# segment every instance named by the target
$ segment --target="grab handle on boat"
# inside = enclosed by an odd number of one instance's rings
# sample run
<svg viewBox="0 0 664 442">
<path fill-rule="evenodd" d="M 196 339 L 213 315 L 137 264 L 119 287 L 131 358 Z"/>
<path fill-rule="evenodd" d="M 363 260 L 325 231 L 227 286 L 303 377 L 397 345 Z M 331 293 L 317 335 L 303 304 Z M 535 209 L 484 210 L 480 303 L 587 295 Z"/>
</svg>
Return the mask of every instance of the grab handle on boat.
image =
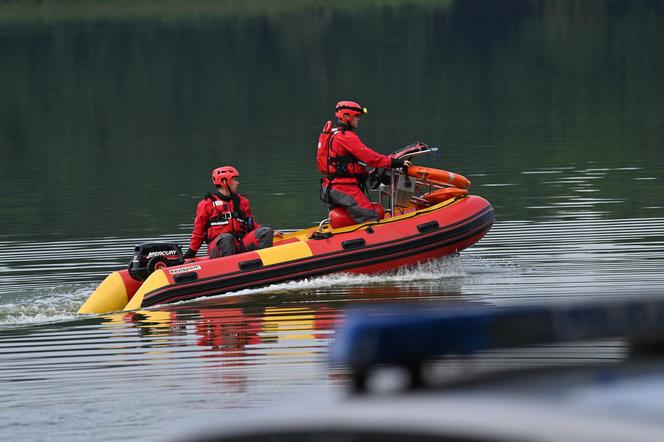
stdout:
<svg viewBox="0 0 664 442">
<path fill-rule="evenodd" d="M 251 260 L 240 262 L 238 265 L 239 269 L 242 271 L 254 270 L 263 266 L 263 263 L 261 259 L 253 259 L 255 260 Z"/>
<path fill-rule="evenodd" d="M 198 274 L 195 272 L 188 272 L 180 274 L 174 276 L 173 278 L 176 283 L 192 281 L 196 280 L 198 278 Z"/>
<path fill-rule="evenodd" d="M 428 222 L 418 225 L 417 226 L 417 230 L 421 233 L 428 233 L 436 230 L 439 228 L 439 224 L 436 220 Z"/>
<path fill-rule="evenodd" d="M 358 248 L 363 247 L 366 245 L 366 241 L 362 238 L 355 238 L 357 239 L 347 240 L 342 242 L 341 244 L 343 248 L 345 250 Z"/>
<path fill-rule="evenodd" d="M 326 218 L 319 223 L 318 231 L 321 232 L 322 232 L 325 226 L 330 224 L 331 221 L 330 218 Z"/>
<path fill-rule="evenodd" d="M 318 240 L 327 239 L 332 237 L 334 235 L 330 232 L 313 232 L 309 239 Z"/>
</svg>

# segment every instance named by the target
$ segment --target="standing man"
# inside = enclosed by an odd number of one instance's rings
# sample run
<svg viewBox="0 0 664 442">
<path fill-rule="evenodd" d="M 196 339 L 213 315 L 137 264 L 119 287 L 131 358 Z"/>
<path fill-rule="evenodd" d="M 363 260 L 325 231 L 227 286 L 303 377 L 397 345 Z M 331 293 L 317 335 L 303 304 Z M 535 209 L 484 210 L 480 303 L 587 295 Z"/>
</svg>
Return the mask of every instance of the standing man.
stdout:
<svg viewBox="0 0 664 442">
<path fill-rule="evenodd" d="M 274 231 L 268 227 L 262 227 L 255 222 L 251 212 L 249 200 L 245 197 L 237 193 L 239 182 L 239 173 L 233 166 L 224 166 L 212 170 L 212 181 L 217 190 L 207 194 L 198 204 L 189 248 L 185 254 L 184 258 L 194 258 L 203 242 L 208 242 L 208 253 L 212 259 L 233 254 L 272 246 Z"/>
<path fill-rule="evenodd" d="M 317 157 L 317 165 L 319 170 L 324 176 L 321 185 L 322 200 L 332 208 L 341 206 L 346 208 L 350 216 L 355 222 L 360 223 L 380 219 L 382 214 L 379 214 L 363 191 L 364 183 L 368 175 L 367 165 L 374 168 L 399 168 L 411 166 L 410 162 L 380 154 L 365 145 L 354 131 L 359 127 L 360 116 L 367 113 L 367 109 L 352 101 L 339 101 L 335 108 L 335 115 L 337 122 L 334 128 L 329 120 L 319 138 Z"/>
</svg>

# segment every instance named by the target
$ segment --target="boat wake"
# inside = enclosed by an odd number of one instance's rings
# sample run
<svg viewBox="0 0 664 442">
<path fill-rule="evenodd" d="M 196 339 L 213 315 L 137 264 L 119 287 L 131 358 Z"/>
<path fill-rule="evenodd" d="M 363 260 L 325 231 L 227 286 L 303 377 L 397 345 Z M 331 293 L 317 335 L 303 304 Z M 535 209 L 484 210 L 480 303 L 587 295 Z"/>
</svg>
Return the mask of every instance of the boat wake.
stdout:
<svg viewBox="0 0 664 442">
<path fill-rule="evenodd" d="M 41 324 L 66 321 L 81 318 L 76 312 L 80 304 L 90 293 L 94 288 L 96 284 L 80 285 L 66 284 L 42 290 L 32 289 L 17 296 L 10 294 L 3 294 L 0 298 L 0 329 L 19 326 Z"/>
<path fill-rule="evenodd" d="M 430 283 L 437 283 L 444 281 L 458 280 L 469 276 L 467 266 L 489 268 L 489 263 L 479 264 L 480 258 L 457 255 L 446 257 L 411 266 L 404 267 L 387 272 L 372 274 L 337 273 L 333 274 L 270 285 L 263 287 L 240 290 L 207 297 L 199 298 L 194 301 L 183 301 L 172 305 L 179 305 L 202 301 L 207 302 L 214 299 L 249 296 L 257 294 L 270 293 L 289 293 L 332 290 L 338 292 L 343 292 L 358 287 L 363 289 L 397 287 L 402 289 L 415 288 L 419 290 L 424 288 Z"/>
<path fill-rule="evenodd" d="M 258 294 L 274 293 L 274 294 L 303 292 L 340 293 L 356 290 L 361 293 L 370 289 L 382 288 L 388 293 L 393 289 L 427 291 L 427 287 L 431 286 L 431 292 L 440 288 L 440 283 L 459 285 L 461 280 L 476 275 L 497 271 L 492 263 L 481 257 L 465 254 L 440 259 L 379 274 L 362 274 L 340 273 L 271 285 L 260 288 L 247 289 L 198 299 L 197 301 L 209 302 L 215 299 L 234 297 L 247 297 Z M 81 315 L 76 313 L 81 303 L 94 290 L 96 283 L 90 284 L 64 284 L 47 289 L 38 289 L 34 288 L 19 294 L 4 293 L 0 298 L 0 329 L 5 328 L 63 322 L 80 319 Z M 193 301 L 185 301 L 178 304 L 189 304 Z M 164 306 L 156 306 L 151 309 L 160 309 Z"/>
</svg>

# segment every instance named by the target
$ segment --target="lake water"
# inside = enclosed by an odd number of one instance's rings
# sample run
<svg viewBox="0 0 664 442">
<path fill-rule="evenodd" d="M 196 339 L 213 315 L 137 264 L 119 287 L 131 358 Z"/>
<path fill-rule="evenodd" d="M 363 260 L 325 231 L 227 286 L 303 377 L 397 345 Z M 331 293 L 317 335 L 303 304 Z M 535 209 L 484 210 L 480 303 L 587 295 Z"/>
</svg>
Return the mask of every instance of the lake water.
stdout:
<svg viewBox="0 0 664 442">
<path fill-rule="evenodd" d="M 664 254 L 664 85 L 664 4 L 657 1 L 562 2 L 558 1 L 464 2 L 342 9 L 291 10 L 195 20 L 121 20 L 0 22 L 0 181 L 3 186 L 0 226 L 0 440 L 126 440 L 165 440 L 172 429 L 238 409 L 265 407 L 339 394 L 345 382 L 327 369 L 326 356 L 348 308 L 396 303 L 505 304 L 662 294 Z M 250 197 L 258 222 L 283 229 L 309 227 L 325 217 L 313 157 L 318 133 L 338 99 L 355 99 L 370 109 L 359 130 L 366 143 L 385 153 L 419 139 L 440 147 L 440 154 L 424 164 L 462 173 L 473 181 L 472 191 L 493 203 L 497 223 L 483 240 L 460 255 L 381 276 L 333 275 L 133 313 L 79 317 L 75 312 L 106 274 L 127 264 L 135 244 L 151 239 L 187 243 L 197 200 L 209 190 L 209 170 L 226 163 L 241 171 L 241 192 Z M 607 349 L 597 349 L 596 358 L 606 358 Z M 592 347 L 577 358 L 593 358 Z"/>
</svg>

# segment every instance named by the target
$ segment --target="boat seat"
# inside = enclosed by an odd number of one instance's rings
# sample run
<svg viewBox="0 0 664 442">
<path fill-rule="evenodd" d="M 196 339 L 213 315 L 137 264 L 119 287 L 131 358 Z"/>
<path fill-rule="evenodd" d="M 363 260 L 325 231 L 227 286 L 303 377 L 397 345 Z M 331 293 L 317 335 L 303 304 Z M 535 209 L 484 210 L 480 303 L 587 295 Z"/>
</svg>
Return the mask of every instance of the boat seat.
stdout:
<svg viewBox="0 0 664 442">
<path fill-rule="evenodd" d="M 336 207 L 329 212 L 329 216 L 330 224 L 333 229 L 349 226 L 357 224 L 351 217 L 348 213 L 347 209 L 343 207 Z M 377 212 L 380 220 L 384 218 L 385 214 L 384 208 L 381 204 L 377 203 L 371 203 L 372 209 Z"/>
</svg>

